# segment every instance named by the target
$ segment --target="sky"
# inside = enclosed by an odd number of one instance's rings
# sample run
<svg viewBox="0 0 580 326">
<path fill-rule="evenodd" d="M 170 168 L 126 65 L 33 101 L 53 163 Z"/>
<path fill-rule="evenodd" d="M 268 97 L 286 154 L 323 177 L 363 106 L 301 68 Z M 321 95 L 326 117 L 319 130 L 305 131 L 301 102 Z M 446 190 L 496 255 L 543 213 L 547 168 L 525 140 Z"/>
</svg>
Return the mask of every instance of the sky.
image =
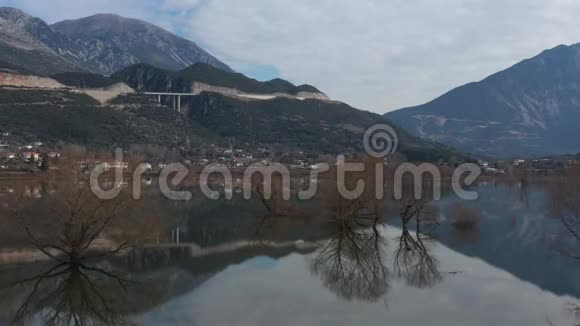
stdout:
<svg viewBox="0 0 580 326">
<path fill-rule="evenodd" d="M 280 77 L 298 84 L 308 83 L 317 87 L 334 99 L 340 100 L 360 109 L 381 113 L 427 102 L 460 85 L 478 80 L 560 44 L 574 44 L 580 42 L 580 1 L 572 0 L 413 0 L 122 0 L 0 0 L 0 5 L 16 7 L 52 23 L 65 19 L 74 19 L 97 13 L 112 13 L 146 20 L 191 40 L 238 71 L 261 80 Z"/>
</svg>

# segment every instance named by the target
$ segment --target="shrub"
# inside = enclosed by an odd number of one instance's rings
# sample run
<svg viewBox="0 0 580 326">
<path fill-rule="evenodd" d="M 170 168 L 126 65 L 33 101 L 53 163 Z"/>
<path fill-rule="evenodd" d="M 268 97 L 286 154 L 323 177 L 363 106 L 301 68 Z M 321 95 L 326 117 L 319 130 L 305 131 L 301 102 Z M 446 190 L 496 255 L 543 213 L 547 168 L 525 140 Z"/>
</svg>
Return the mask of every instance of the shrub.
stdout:
<svg viewBox="0 0 580 326">
<path fill-rule="evenodd" d="M 453 205 L 451 212 L 451 225 L 457 229 L 464 230 L 471 230 L 476 229 L 479 225 L 481 217 L 480 211 L 476 209 L 469 207 L 462 203 L 458 203 Z"/>
</svg>

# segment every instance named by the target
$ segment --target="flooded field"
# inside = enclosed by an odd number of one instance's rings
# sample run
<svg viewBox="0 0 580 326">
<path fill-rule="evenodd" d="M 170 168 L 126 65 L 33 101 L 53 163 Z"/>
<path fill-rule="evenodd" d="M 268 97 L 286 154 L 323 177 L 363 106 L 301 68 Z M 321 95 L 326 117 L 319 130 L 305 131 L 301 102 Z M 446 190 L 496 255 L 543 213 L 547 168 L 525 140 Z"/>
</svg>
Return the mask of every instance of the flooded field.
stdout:
<svg viewBox="0 0 580 326">
<path fill-rule="evenodd" d="M 566 222 L 573 209 L 560 191 L 563 187 L 540 183 L 480 183 L 478 201 L 463 201 L 448 192 L 440 201 L 421 200 L 339 201 L 325 187 L 313 200 L 281 202 L 259 198 L 243 199 L 239 189 L 234 188 L 233 200 L 209 200 L 197 192 L 189 202 L 170 201 L 156 191 L 154 180 L 145 183 L 144 198 L 138 202 L 124 197 L 105 204 L 93 200 L 90 195 L 60 182 L 3 179 L 0 183 L 0 196 L 2 224 L 0 243 L 0 325 L 124 325 L 368 325 L 382 323 L 405 325 L 575 325 L 579 323 L 580 290 L 579 265 L 580 242 L 575 238 L 577 226 Z M 298 186 L 305 181 L 293 180 Z"/>
</svg>

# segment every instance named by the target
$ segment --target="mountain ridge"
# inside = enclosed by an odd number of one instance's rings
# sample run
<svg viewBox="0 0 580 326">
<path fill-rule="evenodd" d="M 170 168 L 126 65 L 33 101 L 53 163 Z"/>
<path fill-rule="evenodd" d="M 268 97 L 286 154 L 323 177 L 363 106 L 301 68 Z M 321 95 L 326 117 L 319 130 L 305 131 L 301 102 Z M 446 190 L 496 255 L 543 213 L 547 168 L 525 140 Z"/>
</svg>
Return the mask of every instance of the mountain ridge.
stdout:
<svg viewBox="0 0 580 326">
<path fill-rule="evenodd" d="M 176 35 L 160 27 L 141 20 L 110 14 L 99 14 L 82 18 L 63 21 L 51 25 L 18 9 L 9 7 L 0 7 L 0 60 L 20 67 L 38 74 L 48 75 L 67 72 L 88 72 L 109 75 L 130 65 L 143 62 L 171 70 L 179 70 L 198 62 L 203 62 L 227 71 L 233 71 L 230 67 L 217 59 L 191 41 Z"/>
<path fill-rule="evenodd" d="M 0 68 L 29 72 L 27 76 L 0 72 L 4 82 L 0 92 L 3 125 L 20 138 L 100 146 L 125 146 L 148 143 L 186 151 L 196 150 L 192 140 L 198 145 L 214 143 L 232 144 L 255 149 L 272 148 L 281 153 L 308 152 L 309 158 L 321 154 L 363 153 L 362 137 L 366 128 L 376 124 L 390 123 L 383 116 L 353 108 L 344 103 L 331 100 L 323 93 L 312 85 L 295 85 L 280 78 L 261 82 L 205 59 L 194 43 L 182 39 L 175 42 L 188 42 L 185 48 L 169 42 L 176 39 L 175 35 L 143 21 L 104 14 L 58 23 L 52 26 L 21 11 L 9 8 L 0 9 L 0 46 Z M 421 140 L 394 126 L 399 134 L 400 156 L 415 160 L 456 162 L 466 157 L 443 145 Z M 132 94 L 115 98 L 103 97 L 94 90 L 107 91 L 108 86 L 120 81 L 139 91 L 184 92 L 193 96 L 182 97 L 181 112 L 172 111 L 167 96 L 157 102 L 152 97 L 141 94 Z M 174 70 L 145 58 L 133 57 L 133 53 L 152 53 L 150 46 L 164 49 L 163 55 L 157 57 L 167 58 L 169 66 L 180 60 L 182 69 Z M 189 56 L 195 63 L 187 66 L 179 53 L 179 49 L 197 51 L 202 57 Z M 53 88 L 41 87 L 49 80 L 34 79 L 35 75 L 50 76 Z M 124 67 L 109 78 L 107 73 L 117 66 Z M 14 80 L 20 80 L 23 87 L 14 87 Z M 128 92 L 118 90 L 113 96 Z M 2 53 L 2 47 L 12 51 Z"/>
<path fill-rule="evenodd" d="M 146 64 L 138 64 L 132 65 L 112 75 L 111 78 L 122 81 L 126 83 L 137 90 L 161 92 L 189 92 L 193 91 L 193 83 L 198 82 L 213 86 L 224 87 L 244 92 L 251 93 L 273 94 L 274 93 L 287 93 L 293 95 L 297 95 L 303 92 L 325 94 L 313 86 L 304 84 L 297 86 L 285 80 L 278 78 L 263 82 L 257 80 L 238 73 L 224 71 L 203 63 L 197 63 L 179 71 L 172 71 L 166 70 Z"/>
<path fill-rule="evenodd" d="M 152 144 L 189 152 L 212 144 L 221 144 L 254 150 L 261 148 L 271 148 L 279 153 L 300 152 L 309 157 L 332 154 L 363 153 L 363 135 L 366 128 L 378 124 L 392 124 L 381 115 L 356 109 L 344 103 L 310 98 L 299 100 L 290 97 L 276 96 L 270 99 L 250 100 L 215 92 L 203 91 L 196 95 L 182 97 L 181 114 L 162 104 L 172 102 L 165 96 L 160 103 L 153 97 L 137 93 L 121 95 L 111 99 L 102 100 L 91 93 L 91 88 L 106 86 L 119 81 L 88 73 L 68 73 L 51 76 L 62 83 L 50 88 L 29 83 L 24 87 L 11 86 L 15 81 L 32 76 L 0 72 L 0 79 L 4 81 L 4 87 L 0 87 L 0 105 L 2 130 L 9 132 L 17 138 L 29 141 L 39 140 L 48 144 L 69 143 L 95 148 L 114 146 L 126 147 L 135 144 Z M 419 161 L 461 161 L 467 157 L 450 148 L 414 137 L 394 125 L 399 137 L 399 157 Z"/>
<path fill-rule="evenodd" d="M 568 46 L 560 45 L 517 63 L 484 79 L 457 87 L 427 103 L 390 112 L 385 115 L 414 134 L 433 141 L 438 141 L 465 151 L 492 156 L 527 156 L 576 152 L 580 151 L 580 142 L 573 139 L 575 128 L 571 122 L 580 120 L 580 43 Z"/>
</svg>

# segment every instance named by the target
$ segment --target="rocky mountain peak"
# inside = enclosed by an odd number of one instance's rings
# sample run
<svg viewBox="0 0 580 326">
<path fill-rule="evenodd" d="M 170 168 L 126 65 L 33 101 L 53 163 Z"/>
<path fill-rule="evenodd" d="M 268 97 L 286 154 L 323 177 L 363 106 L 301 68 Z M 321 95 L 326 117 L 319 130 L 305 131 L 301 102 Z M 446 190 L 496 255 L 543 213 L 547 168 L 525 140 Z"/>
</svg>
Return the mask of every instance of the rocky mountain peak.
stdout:
<svg viewBox="0 0 580 326">
<path fill-rule="evenodd" d="M 66 35 L 80 35 L 97 37 L 112 33 L 139 33 L 160 32 L 169 33 L 161 28 L 141 20 L 132 18 L 127 18 L 114 14 L 103 13 L 105 14 L 97 14 L 87 17 L 75 20 L 66 20 L 52 25 L 53 29 Z M 79 26 L 83 26 L 83 28 L 79 28 Z"/>
<path fill-rule="evenodd" d="M 48 24 L 38 18 L 33 17 L 18 9 L 7 7 L 0 7 L 0 40 L 14 47 L 21 48 L 27 50 L 37 50 L 50 51 L 51 46 L 55 41 L 50 39 L 60 39 L 55 37 L 54 33 Z"/>
<path fill-rule="evenodd" d="M 0 18 L 1 18 L 14 24 L 22 26 L 26 25 L 26 23 L 34 19 L 33 17 L 18 9 L 10 7 L 0 7 Z"/>
<path fill-rule="evenodd" d="M 17 66 L 25 70 L 40 74 L 51 74 L 75 71 L 87 71 L 104 75 L 110 75 L 124 68 L 137 63 L 145 63 L 164 69 L 177 71 L 199 62 L 208 64 L 226 71 L 233 71 L 228 66 L 214 57 L 192 42 L 150 23 L 138 19 L 128 18 L 113 14 L 99 14 L 74 20 L 66 20 L 50 26 L 40 19 L 31 16 L 18 9 L 3 6 L 0 10 L 0 61 Z"/>
<path fill-rule="evenodd" d="M 226 71 L 233 71 L 229 67 L 202 49 L 195 43 L 173 34 L 162 28 L 141 20 L 112 14 L 98 14 L 91 16 L 74 20 L 67 20 L 51 25 L 54 30 L 71 38 L 77 48 L 83 49 L 80 55 L 82 60 L 89 64 L 92 71 L 109 75 L 130 65 L 138 63 L 150 64 L 163 69 L 174 70 L 180 70 L 196 63 L 205 63 Z"/>
</svg>

